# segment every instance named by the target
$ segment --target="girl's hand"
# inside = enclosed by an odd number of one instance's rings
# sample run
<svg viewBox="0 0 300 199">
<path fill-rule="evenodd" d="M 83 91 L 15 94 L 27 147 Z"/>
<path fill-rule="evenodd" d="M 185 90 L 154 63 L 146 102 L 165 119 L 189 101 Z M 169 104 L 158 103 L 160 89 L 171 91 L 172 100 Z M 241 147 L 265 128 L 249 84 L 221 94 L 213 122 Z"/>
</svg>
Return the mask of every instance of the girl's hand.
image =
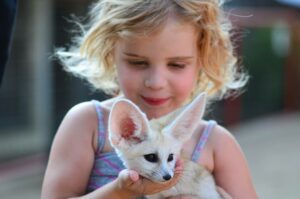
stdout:
<svg viewBox="0 0 300 199">
<path fill-rule="evenodd" d="M 174 177 L 168 181 L 159 183 L 160 182 L 154 182 L 148 179 L 138 175 L 138 173 L 132 170 L 128 170 L 126 169 L 120 172 L 120 173 L 117 180 L 117 184 L 118 188 L 123 195 L 128 197 L 134 197 L 154 194 L 168 189 L 174 186 L 178 181 L 183 169 L 183 161 L 179 160 L 176 164 L 174 175 Z"/>
</svg>

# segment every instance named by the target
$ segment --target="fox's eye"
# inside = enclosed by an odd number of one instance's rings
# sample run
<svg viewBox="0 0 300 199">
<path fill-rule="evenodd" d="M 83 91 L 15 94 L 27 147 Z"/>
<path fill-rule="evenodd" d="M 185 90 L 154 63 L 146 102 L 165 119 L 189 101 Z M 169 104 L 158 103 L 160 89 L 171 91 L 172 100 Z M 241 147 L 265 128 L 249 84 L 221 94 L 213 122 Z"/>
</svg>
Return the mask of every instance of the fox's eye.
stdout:
<svg viewBox="0 0 300 199">
<path fill-rule="evenodd" d="M 158 158 L 157 154 L 153 154 L 155 153 L 151 154 L 144 155 L 144 157 L 147 161 L 152 162 L 158 162 Z"/>
<path fill-rule="evenodd" d="M 167 162 L 168 161 L 169 162 L 173 160 L 175 158 L 173 156 L 175 155 L 171 154 L 168 156 Z"/>
</svg>

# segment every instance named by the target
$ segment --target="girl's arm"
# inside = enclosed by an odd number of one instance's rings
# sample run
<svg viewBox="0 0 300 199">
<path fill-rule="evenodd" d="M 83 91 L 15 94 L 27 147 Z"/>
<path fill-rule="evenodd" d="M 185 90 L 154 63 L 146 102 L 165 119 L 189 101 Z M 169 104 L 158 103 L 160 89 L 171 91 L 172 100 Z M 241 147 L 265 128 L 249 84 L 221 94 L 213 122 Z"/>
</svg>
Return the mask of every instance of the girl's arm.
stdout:
<svg viewBox="0 0 300 199">
<path fill-rule="evenodd" d="M 258 199 L 257 194 L 253 185 L 249 170 L 246 160 L 242 152 L 240 147 L 234 137 L 225 129 L 219 126 L 217 126 L 214 130 L 212 139 L 214 148 L 214 169 L 213 174 L 216 181 L 217 185 L 223 188 L 232 198 L 237 199 Z"/>
<path fill-rule="evenodd" d="M 175 177 L 171 180 L 165 183 L 154 183 L 146 179 L 141 177 L 135 171 L 124 170 L 120 173 L 117 179 L 94 191 L 84 196 L 94 161 L 94 156 L 97 145 L 95 142 L 96 131 L 98 124 L 96 113 L 93 104 L 87 102 L 76 106 L 69 111 L 60 126 L 55 136 L 51 150 L 42 188 L 42 199 L 77 198 L 104 198 L 127 199 L 146 194 L 151 194 L 170 188 L 179 180 L 180 172 L 182 169 L 182 162 L 178 162 L 177 168 L 179 172 L 176 172 Z"/>
<path fill-rule="evenodd" d="M 82 195 L 85 191 L 88 183 L 90 173 L 92 169 L 94 158 L 94 141 L 93 137 L 97 134 L 94 132 L 97 127 L 97 117 L 93 106 L 90 102 L 86 102 L 73 107 L 67 114 L 63 120 L 55 136 L 50 153 L 48 164 L 46 171 L 42 188 L 42 198 L 65 198 Z"/>
</svg>

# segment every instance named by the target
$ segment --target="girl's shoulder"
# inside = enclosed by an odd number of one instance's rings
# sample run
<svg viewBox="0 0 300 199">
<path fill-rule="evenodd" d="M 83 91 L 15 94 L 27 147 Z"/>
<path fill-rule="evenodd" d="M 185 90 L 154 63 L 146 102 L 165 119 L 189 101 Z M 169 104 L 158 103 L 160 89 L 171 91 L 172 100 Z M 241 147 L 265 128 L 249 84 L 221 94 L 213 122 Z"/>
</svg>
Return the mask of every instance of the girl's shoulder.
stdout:
<svg viewBox="0 0 300 199">
<path fill-rule="evenodd" d="M 92 101 L 88 101 L 86 102 L 82 102 L 73 106 L 67 113 L 64 118 L 60 126 L 60 129 L 63 128 L 63 132 L 72 132 L 72 135 L 81 137 L 82 135 L 87 136 L 93 136 L 98 124 L 97 115 L 94 103 Z"/>
<path fill-rule="evenodd" d="M 107 108 L 102 108 L 102 102 L 94 100 L 90 101 L 82 102 L 73 106 L 67 113 L 62 122 L 58 130 L 59 137 L 64 137 L 68 140 L 74 143 L 79 143 L 79 142 L 87 144 L 92 142 L 92 147 L 94 151 L 97 151 L 98 145 L 98 140 L 99 118 L 99 110 L 101 113 L 102 117 L 108 115 L 107 111 L 104 110 Z M 103 123 L 105 120 L 103 118 Z"/>
<path fill-rule="evenodd" d="M 219 145 L 224 141 L 228 140 L 229 141 L 234 141 L 235 139 L 231 132 L 224 127 L 213 120 L 201 120 L 201 121 L 199 124 L 199 129 L 196 131 L 201 134 L 200 135 L 204 133 L 205 131 L 209 131 L 209 140 L 215 144 L 215 145 Z"/>
<path fill-rule="evenodd" d="M 74 125 L 79 125 L 82 127 L 86 127 L 88 132 L 89 131 L 97 131 L 98 127 L 99 118 L 100 116 L 102 121 L 106 123 L 110 110 L 116 99 L 117 98 L 113 98 L 102 101 L 94 100 L 79 103 L 74 106 L 69 110 L 64 119 L 70 122 Z"/>
<path fill-rule="evenodd" d="M 218 124 L 216 124 L 212 130 L 211 135 L 211 144 L 214 151 L 215 152 L 220 152 L 230 146 L 237 145 L 237 142 L 233 134 L 228 130 L 224 127 Z"/>
<path fill-rule="evenodd" d="M 94 122 L 92 121 L 98 121 L 94 119 L 98 118 L 96 116 L 96 112 L 94 103 L 92 101 L 88 101 L 86 102 L 82 102 L 73 106 L 67 113 L 64 119 L 66 119 L 77 122 L 78 121 L 82 121 L 82 123 L 85 123 L 90 124 Z"/>
<path fill-rule="evenodd" d="M 199 125 L 199 127 L 196 131 L 195 133 L 196 133 L 194 138 L 197 139 L 197 137 L 201 138 L 203 137 L 207 137 L 207 142 L 205 147 L 210 149 L 214 153 L 217 151 L 223 152 L 221 151 L 228 145 L 236 145 L 237 143 L 235 138 L 233 134 L 228 130 L 224 127 L 213 120 L 202 120 Z"/>
<path fill-rule="evenodd" d="M 86 122 L 90 123 L 89 124 L 97 122 L 97 109 L 103 113 L 103 114 L 107 114 L 110 110 L 116 98 L 112 98 L 102 101 L 94 100 L 83 102 L 80 103 L 73 106 L 68 112 L 66 116 L 67 117 L 72 119 L 73 120 L 78 120 Z"/>
<path fill-rule="evenodd" d="M 217 123 L 213 129 L 212 130 L 212 135 L 216 137 L 214 138 L 218 138 L 215 140 L 218 141 L 221 139 L 235 139 L 231 132 L 223 126 Z"/>
<path fill-rule="evenodd" d="M 222 156 L 222 152 L 224 155 L 224 152 L 233 148 L 239 148 L 238 144 L 234 136 L 231 132 L 221 125 L 220 124 L 216 124 L 211 130 L 211 131 L 208 142 L 211 149 L 215 155 L 221 154 Z M 208 122 L 204 121 L 206 124 L 203 126 L 207 126 L 208 124 Z"/>
<path fill-rule="evenodd" d="M 65 122 L 66 121 L 71 123 L 74 125 L 83 125 L 83 127 L 97 129 L 99 116 L 99 113 L 103 114 L 104 120 L 105 122 L 105 118 L 107 118 L 111 108 L 117 98 L 112 98 L 102 101 L 94 100 L 83 102 L 80 103 L 73 106 L 67 113 L 63 121 Z"/>
<path fill-rule="evenodd" d="M 99 117 L 104 117 L 102 118 L 105 122 L 108 117 L 111 108 L 116 98 L 112 98 L 103 101 L 93 100 L 79 103 L 72 107 L 68 112 L 65 118 L 71 120 L 75 123 L 80 124 L 87 124 L 84 126 L 94 127 L 92 128 L 97 129 L 98 124 L 99 120 Z"/>
</svg>

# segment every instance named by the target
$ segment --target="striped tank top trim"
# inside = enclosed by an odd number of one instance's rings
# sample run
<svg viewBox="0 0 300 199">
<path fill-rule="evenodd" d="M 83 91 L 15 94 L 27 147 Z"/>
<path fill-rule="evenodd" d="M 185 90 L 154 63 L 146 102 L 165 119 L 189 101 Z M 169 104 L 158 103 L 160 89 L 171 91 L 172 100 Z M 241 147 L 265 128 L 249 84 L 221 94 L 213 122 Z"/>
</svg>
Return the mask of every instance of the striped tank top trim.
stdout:
<svg viewBox="0 0 300 199">
<path fill-rule="evenodd" d="M 106 138 L 106 131 L 104 123 L 103 112 L 102 113 L 100 102 L 95 100 L 92 100 L 92 101 L 94 104 L 96 110 L 98 121 L 98 146 L 97 153 L 100 154 L 104 147 Z"/>
<path fill-rule="evenodd" d="M 193 152 L 192 157 L 192 161 L 197 162 L 199 160 L 204 147 L 213 128 L 215 127 L 216 123 L 215 121 L 211 120 L 207 122 L 207 124 L 197 144 Z"/>
</svg>

